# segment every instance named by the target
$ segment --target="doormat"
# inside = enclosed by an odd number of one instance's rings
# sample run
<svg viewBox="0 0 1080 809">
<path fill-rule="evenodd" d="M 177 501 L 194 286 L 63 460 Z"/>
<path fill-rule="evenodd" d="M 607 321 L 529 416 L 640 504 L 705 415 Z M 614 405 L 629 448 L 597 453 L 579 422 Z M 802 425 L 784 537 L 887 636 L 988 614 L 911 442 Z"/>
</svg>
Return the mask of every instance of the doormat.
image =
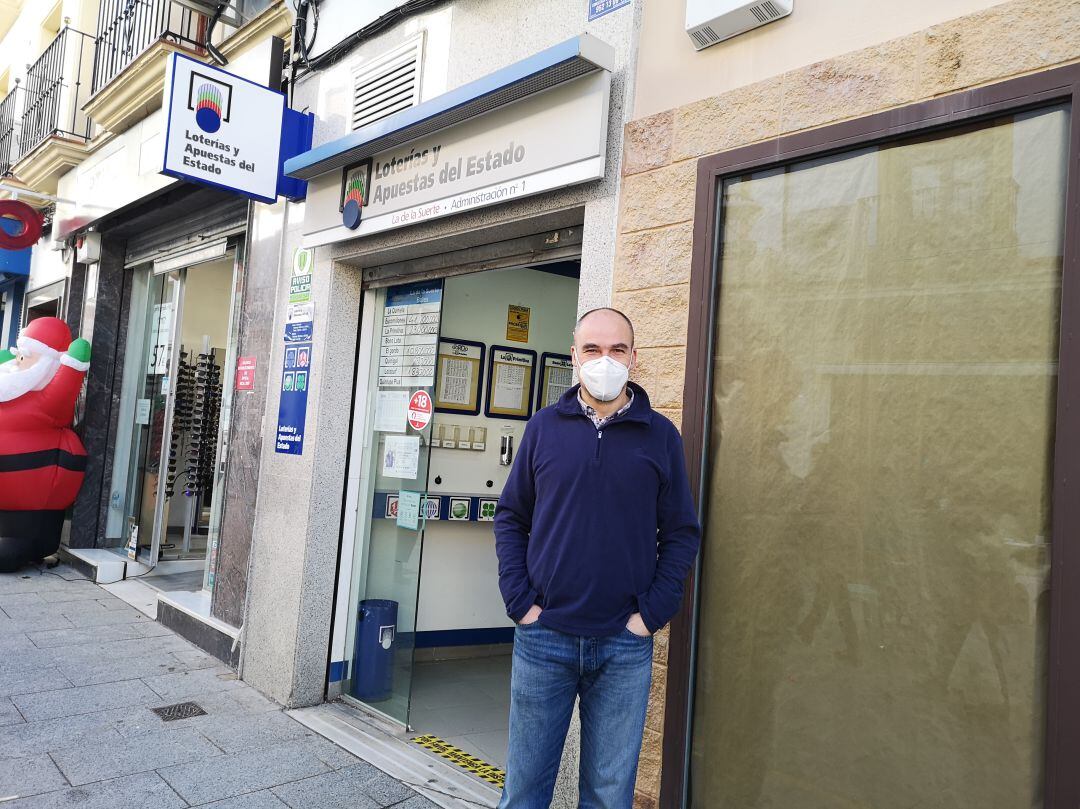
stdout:
<svg viewBox="0 0 1080 809">
<path fill-rule="evenodd" d="M 448 760 L 455 765 L 500 788 L 504 787 L 505 775 L 504 771 L 452 745 L 433 735 L 424 735 L 413 738 L 412 741 Z"/>
</svg>

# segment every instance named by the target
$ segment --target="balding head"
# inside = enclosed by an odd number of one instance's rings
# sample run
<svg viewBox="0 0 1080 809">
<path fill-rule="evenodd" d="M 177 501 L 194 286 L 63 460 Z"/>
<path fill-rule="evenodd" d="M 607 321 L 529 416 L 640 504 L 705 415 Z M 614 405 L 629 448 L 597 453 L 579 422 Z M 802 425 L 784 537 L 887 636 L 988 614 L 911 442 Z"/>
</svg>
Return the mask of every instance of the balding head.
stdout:
<svg viewBox="0 0 1080 809">
<path fill-rule="evenodd" d="M 575 344 L 578 333 L 583 325 L 587 320 L 600 319 L 604 320 L 606 325 L 615 327 L 624 326 L 628 331 L 628 347 L 633 348 L 635 336 L 633 325 L 629 318 L 619 310 L 609 307 L 599 307 L 586 312 L 579 317 L 575 325 L 574 332 Z"/>
<path fill-rule="evenodd" d="M 591 310 L 582 315 L 578 320 L 573 333 L 573 349 L 576 360 L 580 364 L 605 356 L 609 357 L 631 368 L 635 357 L 634 344 L 634 331 L 632 323 L 626 315 L 616 309 L 604 307 Z"/>
</svg>

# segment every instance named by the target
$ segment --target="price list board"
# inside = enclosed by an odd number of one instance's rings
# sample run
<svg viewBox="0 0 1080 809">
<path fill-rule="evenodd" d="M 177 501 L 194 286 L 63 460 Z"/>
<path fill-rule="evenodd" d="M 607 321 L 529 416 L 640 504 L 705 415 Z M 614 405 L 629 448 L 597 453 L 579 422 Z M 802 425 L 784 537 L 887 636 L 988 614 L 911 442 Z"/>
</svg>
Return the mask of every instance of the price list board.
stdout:
<svg viewBox="0 0 1080 809">
<path fill-rule="evenodd" d="M 442 281 L 427 281 L 388 288 L 384 306 L 379 365 L 378 388 L 411 387 L 433 387 L 438 349 L 442 294 Z"/>
</svg>

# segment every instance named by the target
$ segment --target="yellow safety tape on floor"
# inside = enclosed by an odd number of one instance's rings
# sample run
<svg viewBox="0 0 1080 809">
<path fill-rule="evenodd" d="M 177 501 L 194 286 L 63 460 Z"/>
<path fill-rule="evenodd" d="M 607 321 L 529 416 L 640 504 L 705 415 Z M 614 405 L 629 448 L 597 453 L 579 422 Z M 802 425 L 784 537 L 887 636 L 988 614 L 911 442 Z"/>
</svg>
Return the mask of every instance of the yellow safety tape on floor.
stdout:
<svg viewBox="0 0 1080 809">
<path fill-rule="evenodd" d="M 500 788 L 504 787 L 505 775 L 504 771 L 464 751 L 433 735 L 423 735 L 411 739 L 416 743 L 442 757 L 482 779 Z"/>
</svg>

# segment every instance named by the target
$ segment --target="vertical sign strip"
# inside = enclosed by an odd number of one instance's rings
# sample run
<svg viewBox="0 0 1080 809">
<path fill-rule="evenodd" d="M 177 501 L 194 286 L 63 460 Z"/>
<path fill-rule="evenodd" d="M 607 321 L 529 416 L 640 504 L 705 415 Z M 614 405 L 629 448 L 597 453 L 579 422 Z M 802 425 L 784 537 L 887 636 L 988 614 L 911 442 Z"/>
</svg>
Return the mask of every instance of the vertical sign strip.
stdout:
<svg viewBox="0 0 1080 809">
<path fill-rule="evenodd" d="M 311 342 L 286 343 L 284 352 L 282 373 L 280 379 L 280 397 L 275 452 L 285 454 L 302 455 L 303 449 L 308 393 L 311 381 Z"/>
</svg>

